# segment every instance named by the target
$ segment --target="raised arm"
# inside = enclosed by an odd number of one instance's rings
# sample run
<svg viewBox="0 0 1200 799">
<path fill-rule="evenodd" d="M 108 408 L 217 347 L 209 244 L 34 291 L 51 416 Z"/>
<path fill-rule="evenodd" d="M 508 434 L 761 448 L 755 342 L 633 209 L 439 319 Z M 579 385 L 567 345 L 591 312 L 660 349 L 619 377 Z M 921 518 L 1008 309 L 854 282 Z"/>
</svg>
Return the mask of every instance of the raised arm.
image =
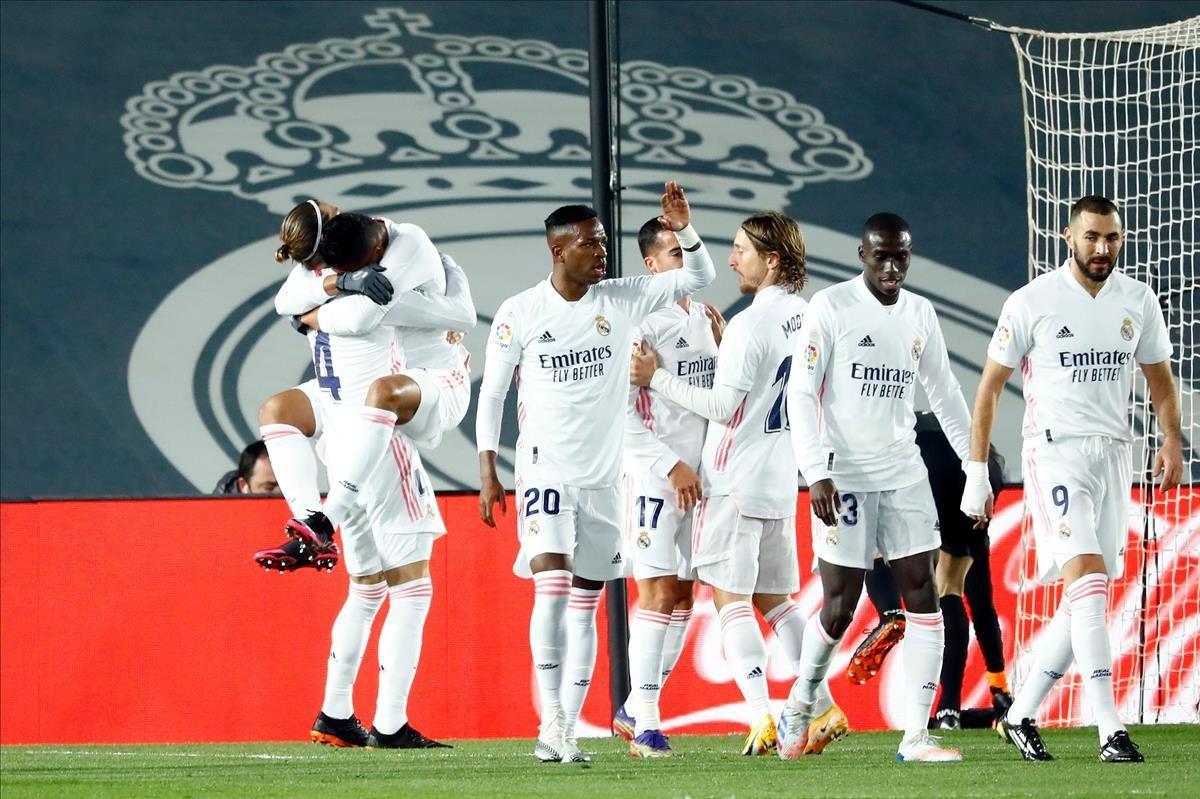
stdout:
<svg viewBox="0 0 1200 799">
<path fill-rule="evenodd" d="M 1156 363 L 1139 365 L 1147 381 L 1151 400 L 1159 426 L 1163 433 L 1163 443 L 1156 455 L 1153 476 L 1160 476 L 1159 491 L 1170 491 L 1179 485 L 1183 475 L 1181 421 L 1179 398 L 1171 370 L 1170 360 Z"/>
</svg>

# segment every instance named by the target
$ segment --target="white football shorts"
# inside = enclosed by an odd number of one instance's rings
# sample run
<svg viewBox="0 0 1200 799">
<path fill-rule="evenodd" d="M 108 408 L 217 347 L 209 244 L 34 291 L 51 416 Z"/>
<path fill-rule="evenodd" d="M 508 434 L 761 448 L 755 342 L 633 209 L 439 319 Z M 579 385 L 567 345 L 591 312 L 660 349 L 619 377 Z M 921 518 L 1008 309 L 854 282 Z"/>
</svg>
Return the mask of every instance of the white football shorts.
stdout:
<svg viewBox="0 0 1200 799">
<path fill-rule="evenodd" d="M 1062 566 L 1076 556 L 1086 554 L 1102 555 L 1110 580 L 1122 576 L 1129 523 L 1129 504 L 1132 479 L 1131 444 L 1102 436 L 1054 440 L 1028 439 L 1023 449 L 1023 471 L 1026 507 L 1031 517 L 1037 554 L 1039 581 L 1048 583 L 1058 579 Z"/>
<path fill-rule="evenodd" d="M 732 496 L 703 497 L 695 510 L 692 537 L 692 560 L 697 578 L 710 586 L 733 594 L 750 595 L 757 593 L 784 595 L 799 591 L 799 578 L 794 515 L 779 519 L 765 519 L 741 515 Z"/>
<path fill-rule="evenodd" d="M 449 370 L 441 369 L 407 368 L 398 372 L 416 382 L 421 392 L 421 400 L 414 418 L 400 427 L 416 445 L 424 450 L 436 448 L 440 443 L 445 432 L 458 426 L 465 415 L 470 401 L 470 378 L 466 366 L 460 369 Z"/>
<path fill-rule="evenodd" d="M 675 492 L 668 486 L 657 485 L 626 475 L 623 481 L 625 520 L 623 542 L 624 557 L 633 577 L 638 580 L 668 576 L 675 576 L 682 580 L 693 580 L 691 557 L 692 523 L 696 508 L 684 512 L 677 506 Z"/>
<path fill-rule="evenodd" d="M 317 441 L 321 436 L 325 427 L 324 412 L 322 407 L 321 392 L 318 382 L 315 378 L 293 387 L 306 395 L 312 407 L 312 412 L 315 422 L 315 430 L 311 438 Z"/>
<path fill-rule="evenodd" d="M 519 551 L 512 570 L 519 577 L 532 578 L 531 560 L 541 554 L 562 554 L 573 558 L 573 574 L 589 580 L 605 581 L 619 578 L 625 573 L 621 547 L 621 522 L 622 492 L 619 484 L 595 489 L 582 488 L 534 479 L 526 480 L 518 475 L 514 500 L 517 504 Z"/>
<path fill-rule="evenodd" d="M 940 545 L 940 533 L 934 500 L 927 478 L 923 477 L 916 482 L 898 489 L 865 492 L 849 491 L 839 492 L 841 506 L 837 526 L 827 527 L 814 513 L 811 518 L 814 556 L 825 562 L 850 568 L 870 570 L 877 555 L 891 561 L 938 549 Z"/>
</svg>

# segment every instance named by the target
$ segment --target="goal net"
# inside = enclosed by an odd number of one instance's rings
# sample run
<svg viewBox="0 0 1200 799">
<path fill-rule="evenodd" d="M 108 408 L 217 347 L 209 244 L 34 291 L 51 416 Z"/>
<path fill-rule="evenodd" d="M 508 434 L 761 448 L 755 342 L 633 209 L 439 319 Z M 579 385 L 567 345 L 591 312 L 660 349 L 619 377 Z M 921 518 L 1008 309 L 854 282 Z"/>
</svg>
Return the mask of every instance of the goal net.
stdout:
<svg viewBox="0 0 1200 799">
<path fill-rule="evenodd" d="M 1027 152 L 1030 277 L 1061 265 L 1069 253 L 1060 235 L 1074 200 L 1089 193 L 1111 197 L 1121 208 L 1128 233 L 1119 264 L 1127 273 L 1151 285 L 1161 301 L 1174 347 L 1173 372 L 1180 384 L 1184 440 L 1184 486 L 1167 496 L 1151 488 L 1150 469 L 1160 437 L 1139 372 L 1132 420 L 1135 436 L 1133 489 L 1124 576 L 1111 585 L 1109 625 L 1114 657 L 1114 681 L 1120 715 L 1126 723 L 1197 722 L 1200 691 L 1200 462 L 1196 455 L 1196 389 L 1200 319 L 1197 315 L 1198 183 L 1197 139 L 1200 134 L 1200 16 L 1169 25 L 1140 30 L 1093 34 L 1058 34 L 1006 28 L 1017 52 L 1022 86 Z M 1058 605 L 1062 585 L 1040 586 L 1036 581 L 1031 532 L 1025 519 L 1013 667 L 1017 685 L 1028 675 L 1039 636 Z M 1051 725 L 1093 724 L 1077 672 L 1064 676 L 1042 709 L 1041 723 Z"/>
</svg>

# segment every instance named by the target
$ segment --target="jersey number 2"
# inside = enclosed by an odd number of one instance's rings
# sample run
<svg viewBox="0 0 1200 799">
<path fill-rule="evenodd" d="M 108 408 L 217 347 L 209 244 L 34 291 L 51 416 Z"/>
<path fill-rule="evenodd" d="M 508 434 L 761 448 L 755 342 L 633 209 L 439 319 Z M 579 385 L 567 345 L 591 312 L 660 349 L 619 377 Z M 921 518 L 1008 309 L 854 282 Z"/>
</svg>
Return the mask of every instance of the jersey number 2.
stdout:
<svg viewBox="0 0 1200 799">
<path fill-rule="evenodd" d="M 786 397 L 786 392 L 790 375 L 792 356 L 787 356 L 780 364 L 777 370 L 772 387 L 778 387 L 778 393 L 768 413 L 765 423 L 765 433 L 776 433 L 790 429 Z"/>
<path fill-rule="evenodd" d="M 316 336 L 313 357 L 315 374 L 320 388 L 329 391 L 333 400 L 340 400 L 340 379 L 334 374 L 332 354 L 328 333 L 318 332 Z"/>
</svg>

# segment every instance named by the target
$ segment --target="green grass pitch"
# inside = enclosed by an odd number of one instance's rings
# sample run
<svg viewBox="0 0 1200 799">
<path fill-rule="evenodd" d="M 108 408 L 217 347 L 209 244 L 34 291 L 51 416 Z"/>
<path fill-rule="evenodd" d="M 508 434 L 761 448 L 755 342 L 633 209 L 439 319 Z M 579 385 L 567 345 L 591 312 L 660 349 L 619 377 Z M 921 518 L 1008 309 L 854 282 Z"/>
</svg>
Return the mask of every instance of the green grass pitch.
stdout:
<svg viewBox="0 0 1200 799">
<path fill-rule="evenodd" d="M 905 764 L 893 760 L 899 733 L 857 733 L 818 756 L 784 764 L 776 758 L 750 758 L 739 756 L 740 738 L 729 736 L 676 736 L 673 742 L 680 756 L 669 760 L 639 761 L 628 757 L 621 739 L 587 740 L 584 748 L 595 753 L 593 764 L 540 764 L 531 757 L 531 740 L 457 741 L 455 749 L 417 752 L 342 750 L 297 743 L 153 746 L 10 746 L 0 749 L 0 789 L 5 799 L 24 797 L 214 797 L 218 796 L 313 797 L 552 797 L 559 799 L 669 797 L 911 797 L 922 799 L 957 797 L 1082 797 L 1145 796 L 1200 797 L 1200 726 L 1132 727 L 1131 732 L 1149 761 L 1143 765 L 1099 764 L 1095 729 L 1051 730 L 1044 737 L 1057 762 L 1025 763 L 1012 748 L 984 730 L 948 733 L 943 740 L 962 749 L 966 760 L 960 764 Z"/>
</svg>

